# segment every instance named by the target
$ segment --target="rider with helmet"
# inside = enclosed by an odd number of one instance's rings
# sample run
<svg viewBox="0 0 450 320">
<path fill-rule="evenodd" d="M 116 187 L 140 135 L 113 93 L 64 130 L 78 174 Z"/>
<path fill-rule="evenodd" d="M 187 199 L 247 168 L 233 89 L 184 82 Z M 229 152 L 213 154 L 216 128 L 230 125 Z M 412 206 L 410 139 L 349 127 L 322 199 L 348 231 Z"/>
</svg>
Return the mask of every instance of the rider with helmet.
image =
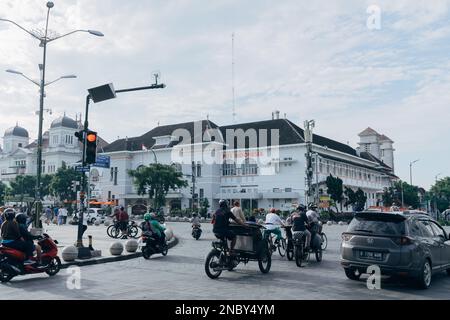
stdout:
<svg viewBox="0 0 450 320">
<path fill-rule="evenodd" d="M 311 234 L 307 228 L 308 220 L 306 213 L 306 208 L 304 205 L 300 204 L 291 216 L 292 226 L 293 224 L 292 230 L 292 234 L 294 239 L 298 233 L 304 233 L 306 238 L 306 249 L 308 250 L 310 246 L 311 236 Z"/>
<path fill-rule="evenodd" d="M 200 219 L 196 213 L 193 213 L 192 224 L 192 228 L 199 227 L 200 227 Z"/>
<path fill-rule="evenodd" d="M 268 214 L 266 216 L 265 223 L 266 231 L 267 229 L 267 234 L 274 233 L 277 237 L 276 242 L 277 242 L 282 239 L 282 234 L 279 226 L 284 226 L 283 222 L 277 213 L 275 208 L 272 208 Z"/>
<path fill-rule="evenodd" d="M 144 224 L 143 222 L 141 229 L 142 227 L 143 232 L 150 232 L 155 235 L 161 246 L 164 243 L 165 239 L 165 227 L 160 224 L 157 219 L 157 217 L 155 213 L 146 213 L 144 216 Z"/>
<path fill-rule="evenodd" d="M 25 242 L 21 240 L 21 237 L 19 225 L 15 219 L 15 212 L 12 208 L 8 208 L 3 213 L 5 221 L 2 224 L 0 229 L 2 240 L 2 244 L 3 246 L 15 249 L 21 251 L 25 253 L 27 250 L 27 246 Z M 24 261 L 28 263 L 33 263 L 33 261 L 26 260 L 28 261 Z"/>
<path fill-rule="evenodd" d="M 308 207 L 309 210 L 306 213 L 306 217 L 307 215 L 309 225 L 309 229 L 311 233 L 311 238 L 314 239 L 315 234 L 319 232 L 320 225 L 319 223 L 319 219 L 320 217 L 316 210 L 317 210 L 317 205 L 313 204 L 315 203 L 310 203 Z"/>
<path fill-rule="evenodd" d="M 229 230 L 229 219 L 233 219 L 237 223 L 241 225 L 246 226 L 246 224 L 239 219 L 240 218 L 235 217 L 229 208 L 227 200 L 221 199 L 219 202 L 219 208 L 213 215 L 212 221 L 213 225 L 213 232 L 217 238 L 225 238 L 231 241 L 230 252 L 233 252 L 236 242 L 236 236 L 233 231 Z"/>
<path fill-rule="evenodd" d="M 41 261 L 41 255 L 42 251 L 40 246 L 38 244 L 34 245 L 34 240 L 41 238 L 41 236 L 33 236 L 28 230 L 27 221 L 27 217 L 24 213 L 20 213 L 16 215 L 16 221 L 19 225 L 19 229 L 21 237 L 25 241 L 26 245 L 26 253 L 29 262 L 33 256 L 34 251 L 36 251 L 37 255 L 37 262 L 40 263 Z"/>
</svg>

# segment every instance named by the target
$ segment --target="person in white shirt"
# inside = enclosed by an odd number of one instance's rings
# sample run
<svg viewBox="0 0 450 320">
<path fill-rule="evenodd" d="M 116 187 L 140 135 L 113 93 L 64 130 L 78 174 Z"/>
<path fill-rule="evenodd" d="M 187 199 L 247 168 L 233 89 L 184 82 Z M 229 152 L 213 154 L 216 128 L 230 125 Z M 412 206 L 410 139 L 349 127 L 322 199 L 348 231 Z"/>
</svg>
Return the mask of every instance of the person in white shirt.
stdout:
<svg viewBox="0 0 450 320">
<path fill-rule="evenodd" d="M 240 206 L 239 200 L 234 202 L 234 206 L 231 210 L 231 211 L 233 214 L 233 215 L 244 223 L 246 222 L 245 216 Z"/>
<path fill-rule="evenodd" d="M 276 235 L 277 237 L 276 242 L 282 239 L 282 234 L 279 226 L 284 226 L 284 224 L 274 208 L 273 207 L 267 215 L 266 214 L 265 226 L 268 233 L 272 233 Z"/>
</svg>

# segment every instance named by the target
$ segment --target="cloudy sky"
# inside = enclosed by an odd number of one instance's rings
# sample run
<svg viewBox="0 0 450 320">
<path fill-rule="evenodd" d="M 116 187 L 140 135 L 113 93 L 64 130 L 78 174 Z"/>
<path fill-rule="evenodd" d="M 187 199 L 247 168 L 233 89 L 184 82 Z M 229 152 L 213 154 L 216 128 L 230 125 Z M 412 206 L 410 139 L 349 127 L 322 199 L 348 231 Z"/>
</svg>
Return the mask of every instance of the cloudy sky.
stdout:
<svg viewBox="0 0 450 320">
<path fill-rule="evenodd" d="M 46 108 L 52 109 L 52 114 L 45 114 L 44 128 L 48 127 L 52 120 L 65 112 L 72 117 L 84 110 L 85 89 L 112 82 L 116 89 L 147 85 L 153 82 L 152 72 L 159 69 L 167 89 L 122 94 L 115 100 L 92 105 L 90 116 L 91 126 L 110 143 L 119 137 L 140 135 L 157 125 L 196 120 L 208 117 L 219 125 L 232 124 L 231 63 L 231 33 L 235 33 L 235 76 L 237 123 L 269 119 L 273 110 L 278 109 L 292 121 L 301 125 L 305 119 L 316 119 L 316 133 L 356 146 L 359 132 L 369 126 L 395 140 L 396 174 L 409 182 L 409 162 L 420 158 L 414 166 L 414 182 L 428 188 L 434 181 L 436 174 L 450 175 L 450 0 L 389 0 L 383 1 L 341 0 L 337 1 L 275 0 L 169 0 L 54 0 L 49 29 L 60 34 L 77 29 L 94 29 L 105 33 L 104 39 L 80 32 L 52 43 L 48 47 L 47 81 L 66 74 L 76 74 L 79 78 L 63 80 L 46 87 Z M 38 87 L 25 79 L 2 71 L 0 75 L 0 133 L 17 122 L 28 130 L 33 138 L 37 136 Z M 42 51 L 37 41 L 12 24 L 0 22 L 0 70 L 16 69 L 36 80 L 39 76 L 38 64 L 42 59 Z M 46 9 L 44 0 L 0 0 L 0 17 L 13 20 L 29 29 L 43 28 Z M 380 9 L 380 21 L 370 19 L 377 12 L 367 9 L 374 4 Z"/>
</svg>

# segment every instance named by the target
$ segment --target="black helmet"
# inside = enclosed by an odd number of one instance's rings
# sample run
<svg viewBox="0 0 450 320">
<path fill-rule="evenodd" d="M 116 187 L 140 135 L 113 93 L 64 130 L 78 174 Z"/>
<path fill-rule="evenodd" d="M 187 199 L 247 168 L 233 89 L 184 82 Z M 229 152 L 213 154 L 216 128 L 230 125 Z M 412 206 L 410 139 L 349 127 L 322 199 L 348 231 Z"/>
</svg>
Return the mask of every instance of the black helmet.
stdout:
<svg viewBox="0 0 450 320">
<path fill-rule="evenodd" d="M 312 210 L 317 209 L 317 205 L 314 203 L 310 203 L 308 206 L 309 209 Z"/>
<path fill-rule="evenodd" d="M 300 204 L 296 209 L 297 211 L 302 212 L 306 211 L 306 206 L 302 204 Z"/>
<path fill-rule="evenodd" d="M 16 215 L 15 218 L 17 222 L 17 223 L 22 224 L 26 224 L 27 220 L 27 216 L 25 214 L 21 213 L 20 213 Z"/>
<path fill-rule="evenodd" d="M 10 221 L 14 219 L 16 214 L 15 215 L 15 211 L 11 208 L 9 208 L 5 210 L 3 214 L 6 220 Z"/>
<path fill-rule="evenodd" d="M 219 207 L 222 208 L 227 208 L 228 206 L 228 201 L 223 199 L 219 200 Z"/>
</svg>

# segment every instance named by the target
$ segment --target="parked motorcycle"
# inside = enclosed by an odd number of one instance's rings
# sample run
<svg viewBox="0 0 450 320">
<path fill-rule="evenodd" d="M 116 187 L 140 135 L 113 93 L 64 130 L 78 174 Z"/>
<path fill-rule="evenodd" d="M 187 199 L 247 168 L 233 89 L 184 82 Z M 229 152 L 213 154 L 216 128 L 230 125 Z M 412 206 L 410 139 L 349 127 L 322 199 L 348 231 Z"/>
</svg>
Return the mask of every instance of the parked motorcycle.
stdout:
<svg viewBox="0 0 450 320">
<path fill-rule="evenodd" d="M 199 240 L 199 239 L 201 235 L 202 231 L 200 227 L 201 226 L 194 226 L 192 229 L 192 235 L 194 239 Z"/>
<path fill-rule="evenodd" d="M 164 256 L 166 256 L 168 252 L 168 246 L 167 241 L 164 241 L 164 244 L 161 245 L 159 240 L 157 238 L 153 233 L 145 232 L 144 232 L 141 237 L 142 245 L 142 249 L 143 257 L 146 259 L 150 259 L 150 257 L 154 254 L 161 254 Z"/>
<path fill-rule="evenodd" d="M 52 239 L 48 234 L 43 234 L 43 237 L 38 242 L 42 249 L 42 257 L 41 255 L 42 264 L 37 266 L 37 263 L 26 265 L 22 264 L 27 257 L 23 252 L 15 249 L 4 246 L 0 246 L 0 281 L 4 283 L 10 281 L 14 276 L 41 273 L 46 273 L 50 276 L 53 276 L 57 274 L 61 268 L 61 262 L 58 256 L 57 241 Z"/>
</svg>

